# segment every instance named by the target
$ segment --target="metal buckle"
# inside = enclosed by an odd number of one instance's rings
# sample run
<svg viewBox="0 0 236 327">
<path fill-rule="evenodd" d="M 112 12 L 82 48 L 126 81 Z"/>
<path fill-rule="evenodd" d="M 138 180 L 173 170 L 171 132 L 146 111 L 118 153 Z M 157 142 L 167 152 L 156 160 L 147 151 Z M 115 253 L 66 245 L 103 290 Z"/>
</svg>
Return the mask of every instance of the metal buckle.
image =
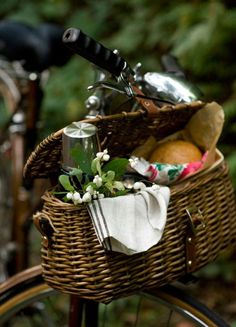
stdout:
<svg viewBox="0 0 236 327">
<path fill-rule="evenodd" d="M 206 226 L 202 212 L 197 206 L 193 206 L 187 209 L 186 210 L 186 211 L 188 215 L 189 220 L 191 229 L 194 235 L 195 234 L 196 234 L 197 229 L 204 229 Z"/>
</svg>

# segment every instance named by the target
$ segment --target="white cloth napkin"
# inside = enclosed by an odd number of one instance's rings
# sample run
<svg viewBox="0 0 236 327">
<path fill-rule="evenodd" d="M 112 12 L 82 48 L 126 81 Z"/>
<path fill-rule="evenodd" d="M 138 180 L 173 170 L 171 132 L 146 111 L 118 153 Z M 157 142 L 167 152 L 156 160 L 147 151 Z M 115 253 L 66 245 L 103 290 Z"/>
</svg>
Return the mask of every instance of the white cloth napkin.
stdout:
<svg viewBox="0 0 236 327">
<path fill-rule="evenodd" d="M 144 252 L 154 245 L 158 243 L 162 236 L 166 222 L 168 205 L 170 196 L 170 191 L 168 187 L 164 186 L 155 191 L 150 187 L 149 187 L 142 191 L 132 194 L 110 198 L 106 198 L 95 200 L 87 206 L 100 243 L 108 250 L 120 252 L 130 255 L 137 253 Z"/>
</svg>

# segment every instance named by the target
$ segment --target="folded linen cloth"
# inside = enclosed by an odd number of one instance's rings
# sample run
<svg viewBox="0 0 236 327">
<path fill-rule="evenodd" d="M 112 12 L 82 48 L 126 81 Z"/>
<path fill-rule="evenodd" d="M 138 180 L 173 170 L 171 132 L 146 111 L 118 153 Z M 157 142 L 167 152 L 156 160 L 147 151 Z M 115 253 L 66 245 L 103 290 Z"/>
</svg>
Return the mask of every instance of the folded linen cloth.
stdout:
<svg viewBox="0 0 236 327">
<path fill-rule="evenodd" d="M 158 243 L 162 236 L 166 222 L 168 205 L 170 196 L 170 191 L 168 187 L 164 186 L 155 190 L 150 187 L 136 193 L 112 198 L 105 198 L 92 201 L 88 206 L 88 210 L 90 215 L 98 238 L 100 242 L 106 249 L 131 255 L 137 253 L 144 252 L 154 245 Z"/>
</svg>

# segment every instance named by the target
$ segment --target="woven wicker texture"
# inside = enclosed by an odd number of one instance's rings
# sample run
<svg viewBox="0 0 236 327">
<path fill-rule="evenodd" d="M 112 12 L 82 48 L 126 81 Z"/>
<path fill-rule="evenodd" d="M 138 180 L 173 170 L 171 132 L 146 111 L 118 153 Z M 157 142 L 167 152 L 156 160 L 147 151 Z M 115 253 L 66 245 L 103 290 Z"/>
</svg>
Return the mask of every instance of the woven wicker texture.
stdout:
<svg viewBox="0 0 236 327">
<path fill-rule="evenodd" d="M 137 112 L 127 113 L 126 112 L 110 116 L 99 116 L 94 119 L 84 120 L 82 121 L 87 122 L 97 125 L 99 138 L 103 149 L 108 147 L 109 153 L 113 156 L 125 156 L 130 154 L 135 147 L 145 142 L 146 138 L 150 135 L 160 139 L 184 127 L 193 114 L 204 106 L 204 102 L 198 101 L 193 103 L 183 104 L 179 104 L 175 106 L 167 105 L 151 113 L 144 109 L 138 110 Z M 62 129 L 42 141 L 28 159 L 24 171 L 25 177 L 36 178 L 44 178 L 58 173 L 60 169 L 61 149 Z M 145 103 L 149 103 L 146 99 Z"/>
<path fill-rule="evenodd" d="M 49 285 L 62 292 L 76 294 L 86 298 L 106 303 L 116 298 L 135 293 L 146 288 L 160 286 L 174 281 L 190 271 L 195 271 L 213 260 L 227 247 L 236 241 L 236 213 L 234 194 L 226 165 L 223 161 L 213 168 L 191 177 L 171 187 L 171 198 L 168 210 L 167 224 L 161 241 L 147 252 L 130 256 L 113 252 L 106 252 L 99 243 L 85 205 L 75 206 L 61 201 L 48 192 L 43 196 L 44 204 L 42 211 L 37 214 L 38 222 L 41 217 L 49 221 L 54 230 L 53 234 L 46 243 L 43 237 L 42 248 L 42 263 L 44 278 Z M 118 114 L 110 116 L 98 117 L 91 120 L 84 120 L 97 125 L 99 138 L 103 149 L 107 148 L 111 156 L 129 156 L 134 148 L 144 143 L 150 134 L 159 139 L 183 128 L 193 114 L 205 105 L 201 102 L 173 106 L 169 105 L 156 110 L 148 110 L 150 102 L 142 103 L 142 108 L 136 112 Z M 60 168 L 62 129 L 40 143 L 28 160 L 24 172 L 25 176 L 30 178 L 58 176 Z M 192 229 L 187 211 L 194 207 L 202 211 L 204 224 L 197 224 L 194 233 Z M 194 226 L 198 220 L 193 214 Z"/>
<path fill-rule="evenodd" d="M 236 241 L 236 223 L 234 194 L 224 162 L 205 174 L 198 174 L 193 177 L 171 187 L 171 200 L 168 210 L 167 224 L 161 241 L 145 253 L 128 256 L 119 253 L 105 252 L 103 248 L 98 241 L 85 206 L 75 206 L 61 201 L 48 192 L 43 196 L 44 206 L 40 214 L 49 218 L 57 232 L 53 234 L 50 248 L 43 241 L 42 252 L 42 260 L 43 274 L 46 281 L 50 286 L 62 292 L 67 293 L 77 294 L 86 298 L 106 303 L 116 298 L 128 295 L 150 287 L 159 286 L 172 282 L 186 274 L 188 263 L 185 244 L 190 224 L 186 210 L 196 205 L 202 212 L 205 228 L 199 225 L 196 229 L 195 240 L 195 270 L 214 260 L 225 248 Z"/>
</svg>

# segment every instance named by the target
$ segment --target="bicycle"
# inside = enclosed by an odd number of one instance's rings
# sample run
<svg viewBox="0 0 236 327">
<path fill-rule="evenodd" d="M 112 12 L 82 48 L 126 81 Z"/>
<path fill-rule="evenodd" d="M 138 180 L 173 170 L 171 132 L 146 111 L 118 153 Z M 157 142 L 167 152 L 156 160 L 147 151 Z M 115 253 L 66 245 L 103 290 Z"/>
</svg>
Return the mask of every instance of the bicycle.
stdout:
<svg viewBox="0 0 236 327">
<path fill-rule="evenodd" d="M 105 318 L 115 315 L 110 325 L 111 326 L 119 321 L 120 316 L 124 314 L 123 310 L 130 309 L 126 314 L 126 325 L 124 320 L 119 326 L 160 326 L 177 326 L 182 320 L 189 321 L 189 326 L 221 327 L 228 326 L 220 317 L 193 298 L 180 288 L 172 286 L 168 286 L 157 289 L 143 291 L 141 295 L 134 297 L 127 298 L 122 305 L 122 300 L 118 300 L 108 305 L 102 305 L 98 310 L 98 304 L 92 301 L 80 299 L 76 297 L 60 294 L 48 286 L 43 280 L 40 265 L 20 273 L 9 280 L 0 286 L 0 323 L 5 327 L 4 323 L 9 322 L 9 326 L 34 325 L 38 323 L 38 326 L 68 326 L 72 327 L 89 326 L 87 327 L 105 326 Z M 144 318 L 139 311 L 139 318 L 136 317 L 137 311 L 140 310 L 141 301 L 143 301 L 144 313 Z M 151 308 L 147 313 L 151 318 L 149 322 L 145 321 L 145 306 Z M 173 318 L 174 324 L 170 323 Z M 108 310 L 112 310 L 110 314 Z M 114 309 L 115 313 L 111 313 Z"/>
<path fill-rule="evenodd" d="M 104 314 L 111 317 L 111 313 L 106 313 L 107 305 L 100 321 L 97 316 L 102 312 L 98 308 L 98 303 L 80 298 L 75 295 L 68 296 L 59 294 L 48 286 L 43 280 L 40 266 L 22 272 L 3 283 L 0 287 L 0 323 L 8 323 L 14 326 L 18 326 L 17 323 L 26 325 L 26 320 L 29 324 L 31 322 L 35 324 L 53 326 L 53 318 L 58 319 L 54 322 L 57 327 L 60 322 L 64 326 L 64 309 L 69 311 L 69 317 L 68 319 L 70 327 L 80 326 L 84 323 L 88 326 L 98 327 L 98 321 L 103 323 Z M 186 317 L 196 326 L 229 326 L 224 321 L 213 312 L 185 293 L 181 288 L 177 288 L 169 285 L 156 289 L 145 290 L 141 292 L 141 296 L 145 295 L 151 299 L 151 307 L 156 303 L 162 303 L 166 309 L 170 308 L 170 312 L 163 323 L 162 318 L 163 310 L 157 311 L 155 306 L 154 311 L 158 314 L 154 324 L 162 325 L 164 323 L 168 326 L 177 326 L 181 320 L 175 318 L 173 324 L 171 320 L 173 312 L 178 312 L 181 316 Z M 123 74 L 127 66 L 122 62 L 119 69 L 115 74 L 123 85 L 131 98 L 133 93 L 129 83 L 125 76 L 120 76 L 121 72 Z M 118 301 L 117 308 L 121 307 L 114 319 L 119 320 L 123 310 L 128 308 L 128 298 L 122 306 Z M 119 56 L 115 56 L 109 67 L 102 67 L 114 72 L 113 68 L 117 62 L 121 60 Z M 57 300 L 49 300 L 50 304 L 41 304 L 43 299 L 51 298 L 52 295 L 56 295 Z M 141 319 L 134 317 L 132 313 L 132 322 L 136 326 Z M 51 304 L 57 304 L 56 311 L 60 317 L 56 317 L 53 307 L 51 310 Z M 134 311 L 139 310 L 141 303 L 138 294 L 137 307 Z M 67 297 L 69 307 L 65 308 L 65 297 Z M 94 111 L 92 104 L 96 103 L 90 99 L 89 104 Z M 152 98 L 158 101 L 163 100 L 153 95 Z M 106 85 L 110 89 L 111 85 L 104 84 L 102 80 L 102 86 Z M 120 91 L 122 90 L 118 87 L 111 88 Z M 26 319 L 19 322 L 17 319 Z M 58 300 L 61 295 L 63 300 Z M 109 50 L 105 49 L 105 53 L 109 52 Z M 103 61 L 99 58 L 99 64 Z M 145 308 L 143 314 L 145 319 Z M 132 104 L 131 111 L 134 108 Z M 147 323 L 142 326 L 148 326 Z M 132 300 L 131 305 L 135 302 Z M 67 38 L 69 34 L 65 34 Z M 152 322 L 148 323 L 152 326 Z M 45 312 L 49 310 L 48 314 Z"/>
<path fill-rule="evenodd" d="M 66 63 L 71 56 L 70 51 L 64 50 L 61 40 L 61 36 L 64 32 L 64 28 L 51 24 L 43 24 L 35 28 L 26 24 L 10 21 L 1 21 L 0 26 L 0 39 L 1 43 L 0 52 L 0 92 L 1 98 L 0 151 L 1 156 L 0 169 L 0 190 L 1 198 L 0 202 L 1 230 L 3 230 L 0 246 L 1 268 L 1 281 L 10 275 L 29 266 L 29 232 L 32 214 L 40 203 L 40 196 L 45 188 L 41 182 L 28 183 L 22 179 L 23 167 L 26 159 L 38 140 L 38 131 L 42 128 L 40 124 L 40 110 L 43 98 L 43 90 L 48 77 L 50 66 L 60 66 Z"/>
</svg>

